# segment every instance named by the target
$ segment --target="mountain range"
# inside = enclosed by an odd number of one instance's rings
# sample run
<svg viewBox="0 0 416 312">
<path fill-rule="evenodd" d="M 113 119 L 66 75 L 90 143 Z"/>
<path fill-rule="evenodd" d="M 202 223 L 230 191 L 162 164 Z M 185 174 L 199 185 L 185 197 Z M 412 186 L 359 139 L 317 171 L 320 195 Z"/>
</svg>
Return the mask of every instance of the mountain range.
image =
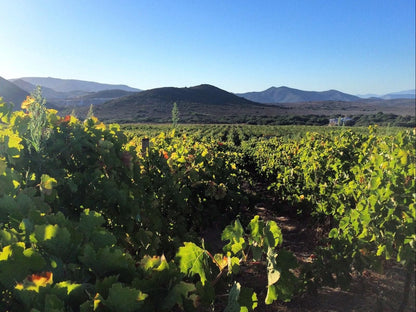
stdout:
<svg viewBox="0 0 416 312">
<path fill-rule="evenodd" d="M 388 95 L 391 100 L 385 100 L 373 97 L 365 99 L 335 90 L 330 90 L 321 92 L 300 90 L 287 87 L 272 87 L 263 91 L 234 94 L 211 85 L 203 84 L 198 86 L 181 88 L 169 87 L 157 88 L 143 91 L 123 85 L 103 84 L 89 81 L 31 77 L 7 80 L 0 77 L 0 95 L 6 101 L 16 103 L 16 110 L 28 94 L 34 90 L 36 85 L 41 85 L 43 94 L 47 101 L 47 105 L 56 109 L 62 114 L 68 114 L 74 111 L 81 118 L 86 115 L 90 104 L 94 104 L 95 115 L 104 121 L 127 122 L 169 122 L 171 117 L 171 111 L 174 101 L 178 104 L 182 122 L 222 123 L 241 122 L 267 123 L 275 120 L 276 116 L 288 116 L 317 115 L 325 116 L 334 115 L 360 115 L 380 112 L 393 114 L 414 116 L 414 90 L 395 93 Z M 395 97 L 411 97 L 413 91 L 413 99 L 404 99 Z"/>
<path fill-rule="evenodd" d="M 382 95 L 372 94 L 370 94 L 356 95 L 362 98 L 371 98 L 390 99 L 398 99 L 402 98 L 415 99 L 416 95 L 415 97 L 416 90 L 414 89 L 410 90 L 407 90 L 398 92 L 394 92 Z"/>
<path fill-rule="evenodd" d="M 323 92 L 313 91 L 304 91 L 283 86 L 278 88 L 272 87 L 266 90 L 259 92 L 253 92 L 236 94 L 252 101 L 266 104 L 277 103 L 294 103 L 312 101 L 325 101 L 329 100 L 338 101 L 355 101 L 361 99 L 357 96 L 348 94 L 335 90 L 321 91 Z"/>
<path fill-rule="evenodd" d="M 11 79 L 10 82 L 11 82 L 26 92 L 31 93 L 39 84 L 42 88 L 42 94 L 47 100 L 49 104 L 58 107 L 65 107 L 69 106 L 73 107 L 86 105 L 87 107 L 91 104 L 96 105 L 101 104 L 112 99 L 128 95 L 140 91 L 139 89 L 134 88 L 124 85 L 117 85 L 70 79 L 66 79 L 34 77 L 23 77 L 25 78 Z"/>
<path fill-rule="evenodd" d="M 79 80 L 71 79 L 64 79 L 48 77 L 22 77 L 24 78 L 12 79 L 9 81 L 14 82 L 17 80 L 22 80 L 36 86 L 38 85 L 52 89 L 57 92 L 61 92 L 63 93 L 76 91 L 91 92 L 96 92 L 106 90 L 115 89 L 133 92 L 137 92 L 141 90 L 133 88 L 126 85 L 118 84 L 106 84 L 88 81 Z"/>
</svg>

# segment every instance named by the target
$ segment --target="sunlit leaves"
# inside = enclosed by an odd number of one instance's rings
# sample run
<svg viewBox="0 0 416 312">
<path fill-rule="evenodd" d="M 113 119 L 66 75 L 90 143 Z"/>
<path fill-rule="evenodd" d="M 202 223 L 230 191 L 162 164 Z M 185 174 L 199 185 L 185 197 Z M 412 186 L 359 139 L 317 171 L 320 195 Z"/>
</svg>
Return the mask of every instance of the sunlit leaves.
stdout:
<svg viewBox="0 0 416 312">
<path fill-rule="evenodd" d="M 28 110 L 30 106 L 34 103 L 35 103 L 35 99 L 31 96 L 27 96 L 25 100 L 22 102 L 21 107 L 22 109 L 27 110 Z"/>
<path fill-rule="evenodd" d="M 36 292 L 39 292 L 39 287 L 45 287 L 53 283 L 53 276 L 52 272 L 43 272 L 39 274 L 32 274 L 25 278 L 22 283 L 18 283 L 15 288 L 18 290 L 32 290 Z"/>
<path fill-rule="evenodd" d="M 115 283 L 109 290 L 109 294 L 107 299 L 102 303 L 111 310 L 116 311 L 123 311 L 130 312 L 136 311 L 140 308 L 143 303 L 143 301 L 148 295 L 144 294 L 139 290 L 132 288 L 128 287 L 124 287 L 121 283 Z"/>
<path fill-rule="evenodd" d="M 224 241 L 229 241 L 229 243 L 224 246 L 223 248 L 224 252 L 231 251 L 235 254 L 237 254 L 242 251 L 245 248 L 246 244 L 243 234 L 244 234 L 244 230 L 239 220 L 236 220 L 233 225 L 228 225 L 224 230 L 222 234 L 221 239 Z"/>
<path fill-rule="evenodd" d="M 186 274 L 192 275 L 198 275 L 203 286 L 207 280 L 207 275 L 209 274 L 209 270 L 208 261 L 209 257 L 206 251 L 198 246 L 191 242 L 185 242 L 183 247 L 180 247 L 178 252 L 176 256 L 179 260 L 179 265 L 180 271 Z"/>
<path fill-rule="evenodd" d="M 44 259 L 38 252 L 31 248 L 25 248 L 25 244 L 23 242 L 19 242 L 11 245 L 5 246 L 0 253 L 0 284 L 9 287 L 13 285 L 16 281 L 23 280 L 30 272 L 42 270 L 46 264 Z"/>
<path fill-rule="evenodd" d="M 46 174 L 43 174 L 41 177 L 41 181 L 39 185 L 40 187 L 41 192 L 42 192 L 47 195 L 51 195 L 52 193 L 53 187 L 57 185 L 57 183 L 56 179 L 53 178 Z"/>
</svg>

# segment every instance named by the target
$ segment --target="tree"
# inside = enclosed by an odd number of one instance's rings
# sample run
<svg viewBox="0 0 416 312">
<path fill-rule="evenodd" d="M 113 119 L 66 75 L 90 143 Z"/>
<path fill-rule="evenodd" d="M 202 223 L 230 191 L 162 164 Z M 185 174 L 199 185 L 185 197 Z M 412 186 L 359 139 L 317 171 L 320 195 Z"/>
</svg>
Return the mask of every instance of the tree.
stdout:
<svg viewBox="0 0 416 312">
<path fill-rule="evenodd" d="M 179 119 L 179 111 L 177 105 L 177 104 L 178 103 L 174 102 L 172 110 L 172 123 L 174 127 L 176 127 L 178 123 Z"/>
</svg>

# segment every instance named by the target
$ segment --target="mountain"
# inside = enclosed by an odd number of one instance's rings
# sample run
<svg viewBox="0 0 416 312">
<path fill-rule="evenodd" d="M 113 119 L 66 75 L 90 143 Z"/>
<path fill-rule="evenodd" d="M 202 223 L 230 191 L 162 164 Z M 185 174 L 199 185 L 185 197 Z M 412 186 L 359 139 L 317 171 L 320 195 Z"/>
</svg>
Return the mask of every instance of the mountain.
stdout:
<svg viewBox="0 0 416 312">
<path fill-rule="evenodd" d="M 208 105 L 221 105 L 244 104 L 259 104 L 238 96 L 214 86 L 206 84 L 192 87 L 177 88 L 175 87 L 166 87 L 147 90 L 133 95 L 133 98 L 138 100 L 151 99 L 156 99 L 172 103 L 177 102 L 196 103 Z"/>
<path fill-rule="evenodd" d="M 372 94 L 368 94 L 356 95 L 362 98 L 370 98 L 389 99 L 415 99 L 415 96 L 416 90 L 414 89 L 410 90 L 408 90 L 396 92 L 394 92 L 382 95 Z"/>
<path fill-rule="evenodd" d="M 381 98 L 386 99 L 398 99 L 402 98 L 415 99 L 415 89 L 411 90 L 409 90 L 397 92 L 389 93 L 382 96 Z"/>
<path fill-rule="evenodd" d="M 222 122 L 226 122 L 242 114 L 251 115 L 258 115 L 262 113 L 267 117 L 267 109 L 275 109 L 275 107 L 253 102 L 211 85 L 204 84 L 198 86 L 181 88 L 169 87 L 152 89 L 143 91 L 109 101 L 94 108 L 94 112 L 97 117 L 103 120 L 108 120 L 120 122 L 169 122 L 171 118 L 171 112 L 175 101 L 179 109 L 181 121 L 192 122 L 199 122 L 202 120 L 209 123 Z M 78 116 L 85 116 L 87 109 L 86 107 L 81 107 L 76 110 Z"/>
<path fill-rule="evenodd" d="M 49 88 L 55 91 L 60 92 L 70 92 L 75 91 L 92 92 L 96 92 L 105 90 L 116 89 L 127 91 L 135 92 L 139 92 L 141 90 L 134 88 L 132 88 L 126 85 L 120 85 L 106 84 L 88 81 L 79 80 L 71 79 L 63 79 L 47 77 L 25 77 L 21 78 L 15 79 L 10 80 L 13 82 L 16 80 L 22 80 L 36 86 L 39 85 L 43 87 Z"/>
<path fill-rule="evenodd" d="M 60 92 L 58 92 L 50 88 L 43 86 L 42 89 L 42 94 L 45 98 L 50 99 L 58 99 L 65 98 L 69 96 L 68 93 Z M 12 80 L 14 84 L 18 86 L 22 89 L 29 93 L 33 92 L 37 86 L 33 84 L 26 81 L 22 79 L 15 79 L 17 80 Z"/>
<path fill-rule="evenodd" d="M 278 88 L 272 87 L 266 90 L 258 92 L 252 92 L 237 94 L 238 95 L 255 102 L 264 103 L 295 103 L 300 102 L 323 101 L 355 101 L 360 99 L 359 97 L 341 92 L 336 90 L 331 90 L 319 92 L 317 91 L 304 91 L 283 86 Z"/>
<path fill-rule="evenodd" d="M 87 100 L 88 99 L 111 99 L 118 98 L 129 95 L 136 92 L 127 91 L 118 89 L 109 89 L 111 90 L 106 90 L 95 92 L 90 93 L 86 95 L 81 96 L 80 98 Z"/>
<path fill-rule="evenodd" d="M 61 99 L 53 99 L 50 101 L 59 106 L 64 107 L 88 106 L 93 105 L 100 105 L 111 100 L 129 95 L 136 93 L 134 92 L 120 90 L 114 89 L 116 90 L 106 90 L 95 92 L 91 92 L 83 95 Z"/>
<path fill-rule="evenodd" d="M 94 115 L 104 122 L 131 123 L 141 122 L 156 123 L 170 123 L 172 119 L 172 111 L 173 105 L 176 101 L 179 112 L 179 123 L 238 123 L 261 124 L 327 124 L 330 116 L 357 116 L 381 113 L 405 116 L 414 115 L 414 100 L 405 99 L 395 100 L 372 99 L 368 100 L 362 99 L 355 101 L 322 101 L 275 104 L 270 105 L 254 102 L 240 97 L 211 85 L 204 84 L 195 87 L 183 88 L 166 87 L 147 90 L 111 100 L 105 103 L 93 107 Z M 75 114 L 81 119 L 85 117 L 88 111 L 88 106 L 74 107 Z M 69 107 L 59 113 L 62 115 L 72 113 Z"/>
<path fill-rule="evenodd" d="M 47 78 L 29 77 L 27 78 L 12 79 L 11 81 L 27 92 L 32 92 L 39 84 L 42 88 L 42 94 L 47 100 L 50 105 L 54 105 L 56 107 L 72 107 L 85 105 L 89 106 L 91 104 L 98 105 L 115 98 L 127 95 L 138 91 L 140 90 L 123 85 L 115 85 L 77 80 L 69 80 L 53 78 Z"/>
<path fill-rule="evenodd" d="M 15 104 L 15 109 L 20 108 L 20 104 L 24 101 L 29 94 L 29 93 L 20 88 L 16 85 L 5 79 L 1 77 L 0 78 L 0 97 L 2 97 L 5 102 L 11 102 Z"/>
</svg>

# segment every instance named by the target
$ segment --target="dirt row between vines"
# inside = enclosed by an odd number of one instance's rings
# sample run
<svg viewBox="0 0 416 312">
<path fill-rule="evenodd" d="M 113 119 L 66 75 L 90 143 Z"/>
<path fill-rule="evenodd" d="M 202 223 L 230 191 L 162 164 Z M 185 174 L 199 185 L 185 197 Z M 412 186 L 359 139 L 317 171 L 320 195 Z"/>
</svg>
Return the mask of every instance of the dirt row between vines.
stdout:
<svg viewBox="0 0 416 312">
<path fill-rule="evenodd" d="M 277 301 L 270 305 L 265 305 L 267 277 L 266 267 L 258 264 L 246 267 L 237 279 L 244 286 L 253 288 L 256 292 L 258 297 L 258 306 L 256 311 L 309 312 L 347 312 L 351 311 L 370 312 L 389 312 L 397 311 L 402 301 L 405 277 L 405 271 L 393 261 L 385 262 L 385 270 L 383 275 L 366 269 L 361 276 L 353 274 L 352 282 L 348 291 L 337 288 L 324 287 L 318 290 L 317 294 L 311 294 L 307 293 L 293 298 L 291 302 L 286 303 Z M 256 193 L 264 195 L 261 202 L 257 203 L 253 209 L 246 209 L 247 219 L 256 214 L 266 220 L 274 220 L 282 230 L 283 238 L 283 248 L 293 252 L 299 263 L 312 262 L 313 252 L 318 243 L 326 234 L 323 228 L 319 226 L 314 226 L 307 220 L 303 220 L 289 207 L 283 207 L 261 186 L 257 188 Z M 415 301 L 416 288 L 414 275 L 413 276 L 408 304 L 404 312 L 416 312 Z M 217 229 L 207 235 L 206 239 L 211 241 L 214 246 L 223 246 L 219 239 L 221 232 Z M 222 307 L 221 303 L 214 311 L 220 311 Z"/>
</svg>

